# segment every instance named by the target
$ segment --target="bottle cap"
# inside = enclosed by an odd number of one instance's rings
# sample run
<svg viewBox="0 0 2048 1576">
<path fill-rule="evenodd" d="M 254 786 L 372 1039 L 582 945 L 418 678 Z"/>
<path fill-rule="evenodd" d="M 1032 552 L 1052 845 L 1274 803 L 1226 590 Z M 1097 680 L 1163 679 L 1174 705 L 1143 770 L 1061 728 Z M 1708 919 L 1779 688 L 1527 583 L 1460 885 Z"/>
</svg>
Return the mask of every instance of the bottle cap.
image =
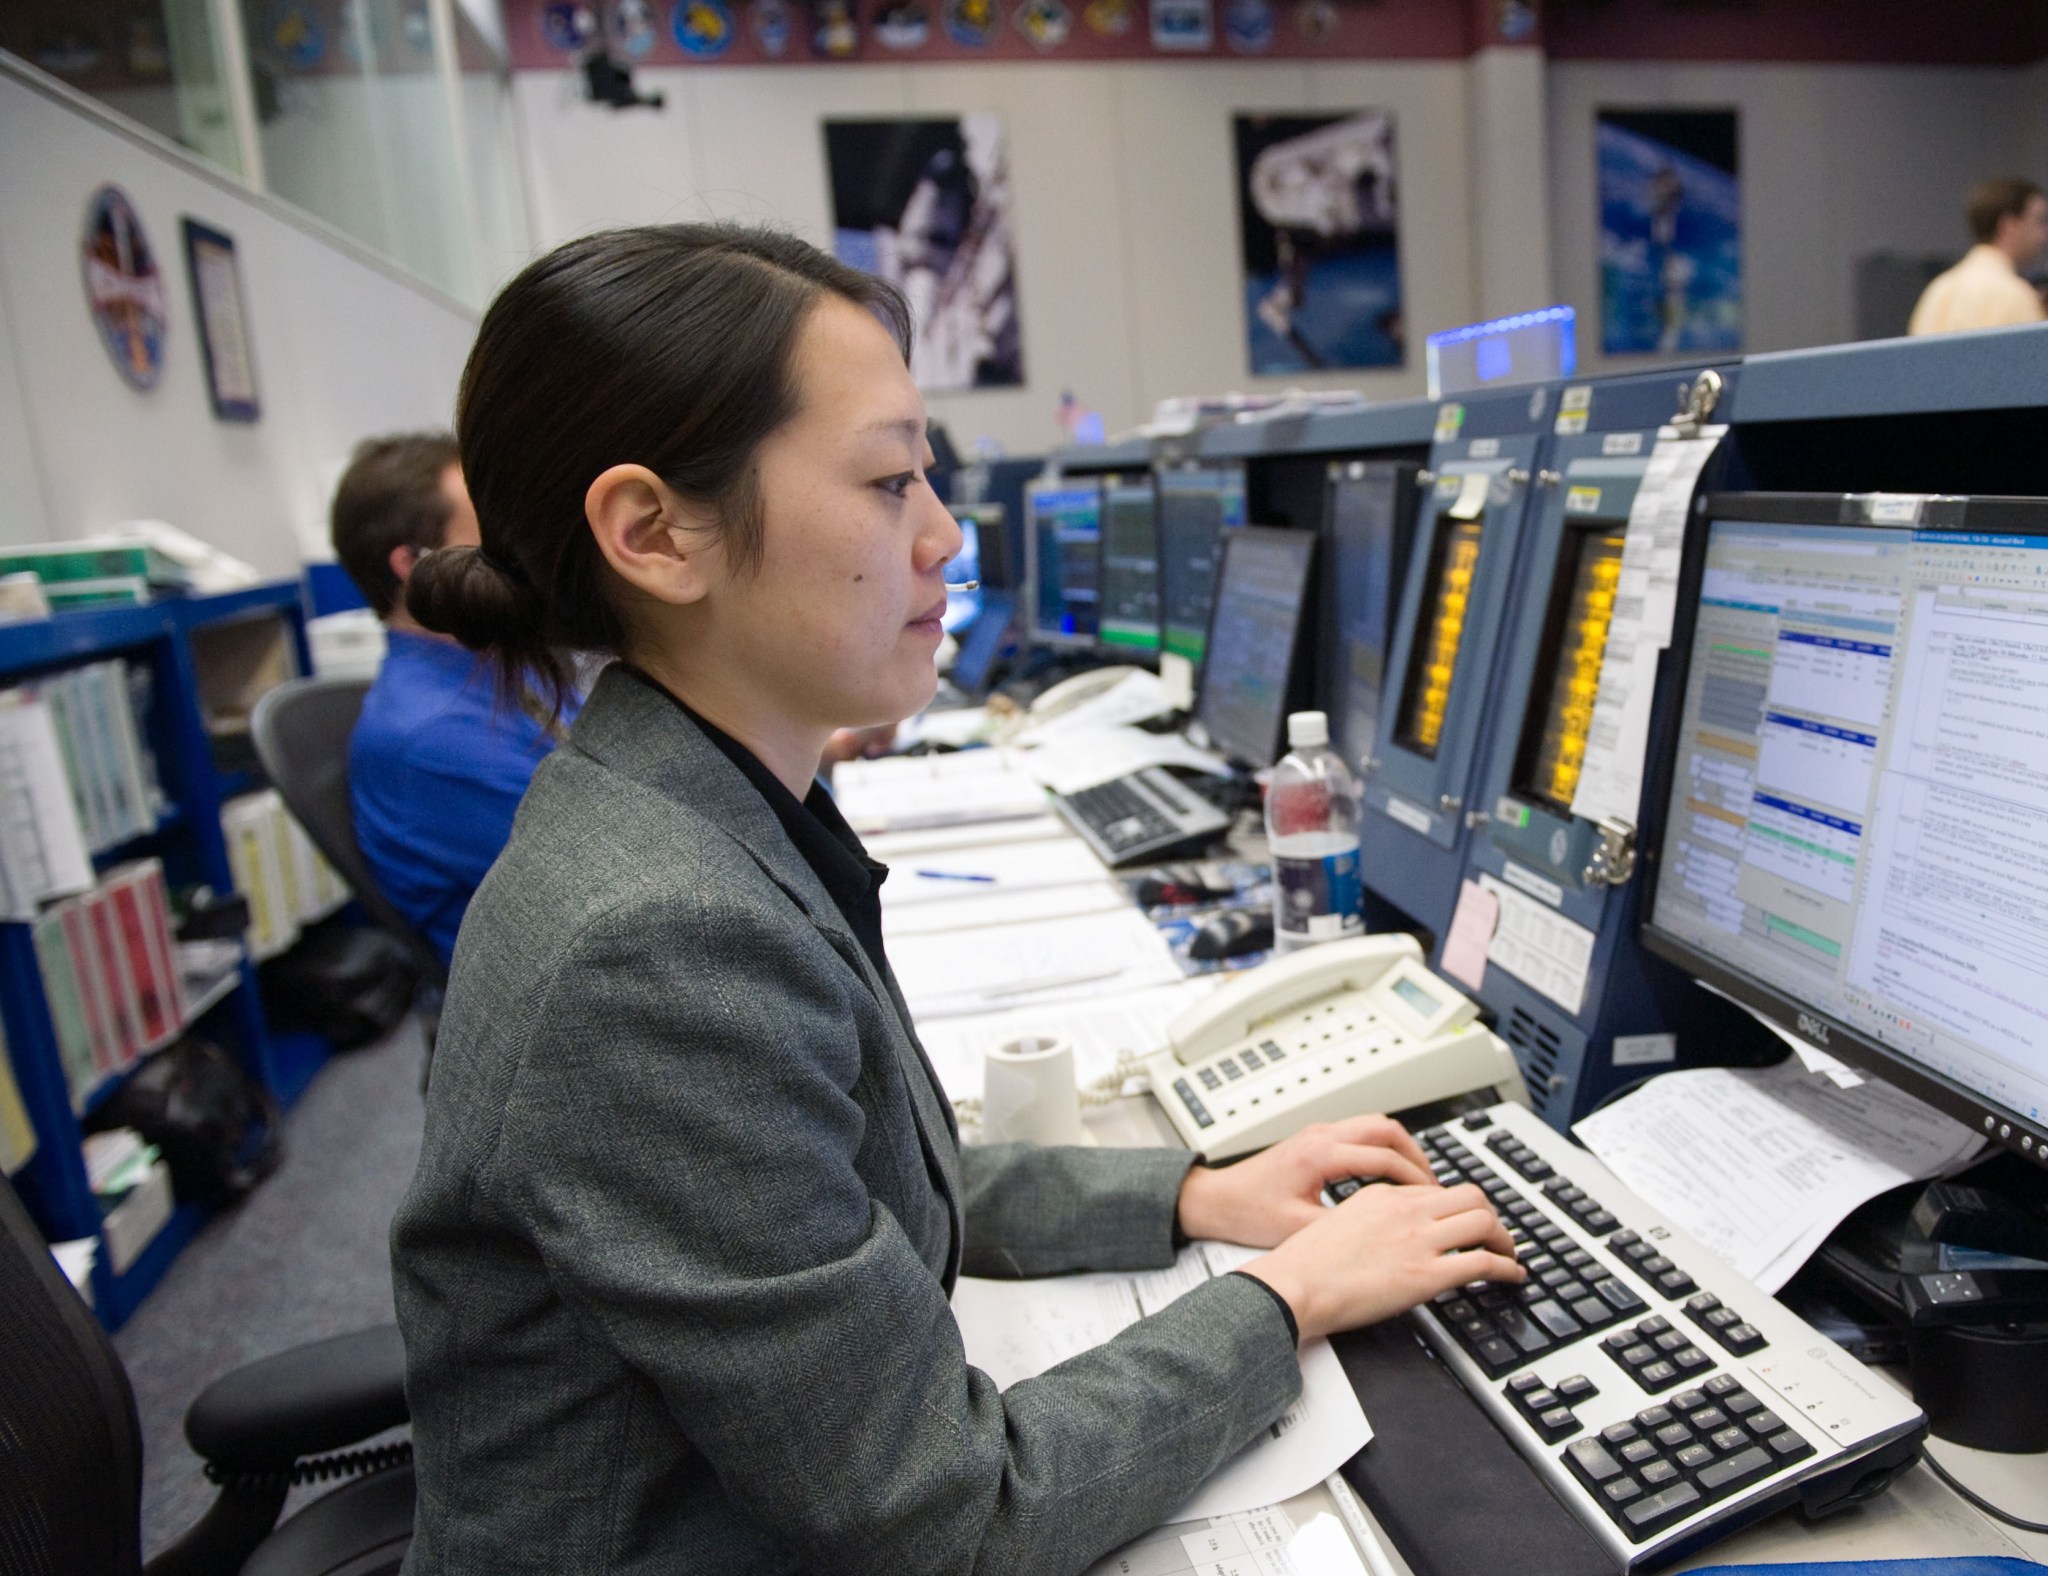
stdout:
<svg viewBox="0 0 2048 1576">
<path fill-rule="evenodd" d="M 1326 746 L 1329 740 L 1327 717 L 1323 711 L 1302 711 L 1289 714 L 1287 727 L 1289 748 Z"/>
</svg>

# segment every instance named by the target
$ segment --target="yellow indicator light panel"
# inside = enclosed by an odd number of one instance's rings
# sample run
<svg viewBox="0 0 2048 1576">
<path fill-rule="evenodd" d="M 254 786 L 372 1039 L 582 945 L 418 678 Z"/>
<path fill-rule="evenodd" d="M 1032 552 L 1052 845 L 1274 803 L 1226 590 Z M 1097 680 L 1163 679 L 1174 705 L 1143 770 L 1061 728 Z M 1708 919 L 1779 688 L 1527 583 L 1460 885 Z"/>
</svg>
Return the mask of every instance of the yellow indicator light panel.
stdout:
<svg viewBox="0 0 2048 1576">
<path fill-rule="evenodd" d="M 1616 524 L 1568 533 L 1553 601 L 1553 617 L 1540 670 L 1547 678 L 1531 695 L 1543 708 L 1532 712 L 1525 726 L 1522 752 L 1525 769 L 1517 774 L 1521 791 L 1568 815 L 1582 769 L 1621 567 L 1625 527 Z"/>
<path fill-rule="evenodd" d="M 1413 653 L 1406 681 L 1399 738 L 1402 743 L 1429 758 L 1435 758 L 1441 739 L 1480 551 L 1482 521 L 1444 521 L 1427 617 L 1418 623 L 1419 641 Z"/>
</svg>

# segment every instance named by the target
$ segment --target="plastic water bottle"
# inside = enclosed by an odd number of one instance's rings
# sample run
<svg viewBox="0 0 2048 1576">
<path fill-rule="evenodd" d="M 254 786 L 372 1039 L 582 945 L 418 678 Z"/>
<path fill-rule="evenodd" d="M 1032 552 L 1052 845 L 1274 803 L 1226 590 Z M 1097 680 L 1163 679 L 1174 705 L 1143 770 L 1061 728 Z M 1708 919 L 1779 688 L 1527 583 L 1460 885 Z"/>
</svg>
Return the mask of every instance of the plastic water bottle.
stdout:
<svg viewBox="0 0 2048 1576">
<path fill-rule="evenodd" d="M 1329 748 L 1327 716 L 1321 711 L 1291 713 L 1288 720 L 1289 753 L 1275 767 L 1265 799 L 1266 827 L 1275 880 L 1274 947 L 1281 952 L 1362 933 L 1358 784 L 1339 755 Z"/>
</svg>

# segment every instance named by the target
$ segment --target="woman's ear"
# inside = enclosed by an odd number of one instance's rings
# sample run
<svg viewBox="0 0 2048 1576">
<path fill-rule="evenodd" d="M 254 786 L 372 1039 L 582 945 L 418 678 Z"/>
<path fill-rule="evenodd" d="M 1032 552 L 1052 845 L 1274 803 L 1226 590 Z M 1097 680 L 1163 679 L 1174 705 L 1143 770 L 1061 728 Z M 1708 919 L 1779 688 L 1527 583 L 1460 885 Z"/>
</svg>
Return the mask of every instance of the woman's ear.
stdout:
<svg viewBox="0 0 2048 1576">
<path fill-rule="evenodd" d="M 716 540 L 709 528 L 715 523 L 707 512 L 687 503 L 645 466 L 626 464 L 608 468 L 591 483 L 585 498 L 585 513 L 599 548 L 611 568 L 640 593 L 676 606 L 699 601 L 711 584 L 707 561 Z"/>
</svg>

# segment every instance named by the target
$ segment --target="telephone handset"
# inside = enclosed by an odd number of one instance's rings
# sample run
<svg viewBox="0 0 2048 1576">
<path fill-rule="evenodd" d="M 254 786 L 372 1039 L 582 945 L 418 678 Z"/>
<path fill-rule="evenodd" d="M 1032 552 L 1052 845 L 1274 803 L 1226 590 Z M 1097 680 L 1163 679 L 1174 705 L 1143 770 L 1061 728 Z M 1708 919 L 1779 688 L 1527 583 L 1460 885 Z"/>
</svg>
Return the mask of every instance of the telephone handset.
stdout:
<svg viewBox="0 0 2048 1576">
<path fill-rule="evenodd" d="M 1129 665 L 1114 665 L 1081 672 L 1050 686 L 1033 700 L 1026 710 L 1031 722 L 1046 722 L 1077 708 L 1114 687 L 1132 674 L 1145 671 Z"/>
<path fill-rule="evenodd" d="M 1239 975 L 1168 1025 L 1169 1046 L 1146 1062 L 1154 1093 L 1187 1146 L 1212 1159 L 1226 1159 L 1269 1145 L 1309 1124 L 1368 1112 L 1401 1110 L 1485 1087 L 1494 1097 L 1528 1104 L 1527 1089 L 1510 1047 L 1477 1021 L 1478 1006 L 1425 968 L 1421 946 L 1408 935 L 1386 933 L 1319 944 Z"/>
</svg>

